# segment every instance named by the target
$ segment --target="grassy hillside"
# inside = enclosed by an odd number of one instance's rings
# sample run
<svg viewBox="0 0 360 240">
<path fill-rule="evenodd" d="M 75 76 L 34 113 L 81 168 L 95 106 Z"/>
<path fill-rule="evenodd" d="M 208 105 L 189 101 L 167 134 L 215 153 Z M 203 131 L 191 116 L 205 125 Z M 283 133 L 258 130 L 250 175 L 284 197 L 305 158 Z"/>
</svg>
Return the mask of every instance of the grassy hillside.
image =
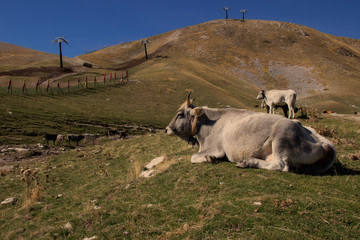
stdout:
<svg viewBox="0 0 360 240">
<path fill-rule="evenodd" d="M 21 87 L 21 85 L 24 80 L 33 85 L 35 84 L 37 80 L 43 81 L 60 75 L 74 71 L 79 71 L 79 67 L 82 63 L 66 57 L 63 57 L 64 69 L 59 69 L 59 56 L 55 54 L 51 54 L 7 43 L 0 42 L 0 87 L 3 87 L 7 86 L 9 79 L 12 79 L 15 87 Z"/>
<path fill-rule="evenodd" d="M 360 104 L 358 96 L 360 73 L 360 40 L 336 37 L 315 30 L 304 26 L 288 23 L 268 21 L 248 20 L 244 22 L 237 20 L 216 20 L 147 38 L 152 42 L 147 47 L 151 61 L 145 63 L 143 46 L 137 42 L 131 42 L 115 46 L 77 57 L 101 66 L 110 66 L 114 68 L 123 68 L 140 64 L 147 66 L 147 71 L 151 71 L 154 65 L 150 63 L 160 60 L 177 64 L 180 59 L 187 65 L 178 64 L 180 69 L 162 69 L 171 78 L 182 75 L 182 70 L 187 70 L 188 65 L 192 65 L 196 62 L 207 66 L 208 70 L 200 76 L 205 79 L 209 79 L 220 74 L 230 82 L 253 87 L 251 91 L 243 90 L 255 96 L 258 89 L 293 88 L 299 93 L 299 98 L 305 103 L 326 109 L 330 109 L 340 112 L 349 112 L 358 111 Z M 337 103 L 333 105 L 323 99 L 335 98 Z M 216 83 L 214 87 L 222 87 L 220 78 Z M 194 78 L 193 85 L 198 83 L 198 79 Z"/>
<path fill-rule="evenodd" d="M 176 137 L 171 138 L 162 133 L 151 134 L 113 141 L 104 140 L 96 146 L 88 145 L 67 151 L 60 155 L 7 165 L 9 170 L 2 168 L 0 191 L 1 195 L 0 200 L 11 197 L 16 198 L 14 203 L 0 206 L 1 239 L 65 239 L 79 239 L 95 236 L 99 239 L 241 239 L 339 239 L 356 239 L 360 233 L 359 206 L 359 178 L 360 162 L 348 159 L 348 155 L 360 147 L 358 123 L 325 118 L 312 124 L 335 142 L 342 165 L 338 164 L 324 176 L 313 176 L 253 169 L 239 169 L 229 163 L 191 165 L 190 156 L 197 150 Z M 158 156 L 165 156 L 165 161 L 156 167 L 157 175 L 147 179 L 139 176 L 145 165 Z M 28 181 L 29 188 L 22 179 L 21 169 L 36 170 L 37 185 L 33 179 Z"/>
<path fill-rule="evenodd" d="M 58 66 L 59 64 L 59 56 L 55 54 L 52 54 L 39 51 L 19 46 L 7 43 L 0 42 L 0 72 L 12 70 L 17 69 L 25 69 L 31 67 L 37 67 Z M 65 63 L 69 62 L 74 63 L 70 58 L 64 57 Z"/>
<path fill-rule="evenodd" d="M 112 124 L 135 124 L 164 128 L 177 108 L 189 91 L 193 92 L 197 105 L 207 105 L 211 107 L 222 107 L 229 106 L 260 111 L 255 105 L 260 104 L 256 97 L 259 89 L 292 88 L 298 92 L 298 105 L 321 110 L 330 110 L 340 113 L 352 113 L 360 110 L 360 99 L 358 95 L 360 84 L 360 45 L 359 40 L 331 36 L 303 26 L 287 23 L 251 20 L 245 22 L 234 20 L 217 20 L 150 37 L 148 46 L 149 60 L 145 60 L 143 46 L 137 41 L 114 46 L 77 57 L 67 65 L 68 72 L 62 72 L 55 67 L 57 56 L 49 54 L 55 59 L 47 60 L 48 53 L 38 58 L 39 52 L 5 44 L 9 52 L 18 59 L 22 59 L 20 52 L 34 57 L 32 63 L 23 62 L 22 66 L 34 66 L 32 68 L 12 70 L 11 74 L 0 71 L 0 94 L 1 100 L 0 122 L 2 126 L 0 140 L 3 143 L 39 142 L 45 132 L 59 132 L 63 133 L 82 132 L 103 133 L 107 129 L 92 126 Z M 122 84 L 109 84 L 94 88 L 77 89 L 77 78 L 84 80 L 87 75 L 90 82 L 96 77 L 101 83 L 103 75 L 112 72 L 118 72 L 118 78 L 125 69 L 129 70 L 130 80 Z M 52 80 L 53 94 L 44 92 L 47 83 L 46 79 L 67 73 L 59 81 L 64 91 L 58 93 L 56 89 L 56 81 Z M 94 68 L 81 68 L 71 64 L 86 61 L 94 64 Z M 35 86 L 37 81 L 43 82 L 42 90 L 45 95 L 35 94 Z M 10 77 L 13 81 L 14 91 L 13 95 L 8 94 L 7 85 Z M 25 79 L 28 93 L 22 97 L 21 88 Z M 72 87 L 69 95 L 66 88 L 68 80 Z M 53 62 L 48 67 L 42 68 L 44 61 Z M 0 66 L 7 62 L 4 57 Z"/>
</svg>

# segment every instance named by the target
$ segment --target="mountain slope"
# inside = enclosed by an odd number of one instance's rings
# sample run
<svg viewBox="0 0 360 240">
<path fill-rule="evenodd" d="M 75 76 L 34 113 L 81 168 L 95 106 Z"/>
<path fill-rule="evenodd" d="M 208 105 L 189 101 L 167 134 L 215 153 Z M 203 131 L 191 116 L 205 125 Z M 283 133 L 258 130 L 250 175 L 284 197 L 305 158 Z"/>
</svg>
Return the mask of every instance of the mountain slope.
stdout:
<svg viewBox="0 0 360 240">
<path fill-rule="evenodd" d="M 35 50 L 23 47 L 8 43 L 0 42 L 0 71 L 19 69 L 32 67 L 59 66 L 59 56 L 55 54 L 48 53 Z M 69 58 L 63 57 L 64 61 L 71 64 L 75 64 L 75 62 Z"/>
<path fill-rule="evenodd" d="M 198 86 L 196 76 L 208 81 L 216 75 L 224 76 L 224 80 L 214 82 L 213 91 L 217 88 L 225 88 L 234 89 L 231 85 L 238 84 L 240 93 L 247 93 L 254 97 L 259 89 L 280 89 L 293 88 L 299 93 L 299 97 L 305 103 L 320 108 L 329 108 L 339 111 L 345 111 L 360 110 L 360 101 L 358 94 L 360 87 L 360 40 L 332 36 L 307 27 L 294 24 L 270 21 L 248 20 L 244 22 L 239 20 L 218 20 L 188 27 L 148 38 L 152 42 L 146 46 L 151 60 L 145 61 L 143 46 L 136 41 L 110 47 L 102 50 L 77 57 L 93 64 L 116 68 L 125 68 L 138 66 L 134 69 L 145 69 L 150 74 L 158 62 L 163 62 L 167 64 L 173 63 L 178 69 L 163 70 L 163 76 L 170 78 L 180 78 L 185 77 L 184 72 L 190 66 L 203 65 L 209 68 L 204 72 L 186 76 L 192 79 L 192 86 Z M 189 84 L 182 88 L 192 88 Z M 152 75 L 148 74 L 147 78 L 151 79 Z M 246 86 L 245 90 L 240 86 Z"/>
</svg>

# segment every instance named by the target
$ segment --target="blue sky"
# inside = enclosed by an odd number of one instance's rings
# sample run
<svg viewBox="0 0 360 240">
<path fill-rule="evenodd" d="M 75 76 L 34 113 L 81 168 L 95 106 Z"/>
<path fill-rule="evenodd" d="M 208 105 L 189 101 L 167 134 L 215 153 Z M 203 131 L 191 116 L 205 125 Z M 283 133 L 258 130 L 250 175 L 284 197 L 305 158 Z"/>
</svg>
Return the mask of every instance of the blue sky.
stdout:
<svg viewBox="0 0 360 240">
<path fill-rule="evenodd" d="M 294 23 L 307 26 L 333 35 L 360 39 L 360 0 L 344 0 L 340 1 L 328 0 L 250 0 L 246 1 L 238 0 L 164 0 L 98 0 L 0 0 L 0 42 L 5 42 L 45 52 L 58 54 L 58 45 L 50 43 L 55 37 L 64 36 L 70 43 L 63 47 L 63 54 L 68 57 L 77 56 L 106 45 L 110 45 L 137 40 L 185 27 L 213 20 L 225 18 L 225 12 L 221 9 L 227 6 L 231 8 L 229 12 L 229 18 L 241 19 L 240 9 L 247 9 L 248 13 L 244 16 L 249 19 L 271 20 Z"/>
</svg>

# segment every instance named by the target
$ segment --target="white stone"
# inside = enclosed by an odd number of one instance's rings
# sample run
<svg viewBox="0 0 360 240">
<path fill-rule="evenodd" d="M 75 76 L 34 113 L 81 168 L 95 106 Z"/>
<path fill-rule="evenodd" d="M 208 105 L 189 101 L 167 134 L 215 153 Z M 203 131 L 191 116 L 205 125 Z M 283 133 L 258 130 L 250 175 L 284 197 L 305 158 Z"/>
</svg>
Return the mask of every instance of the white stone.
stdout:
<svg viewBox="0 0 360 240">
<path fill-rule="evenodd" d="M 82 240 L 93 240 L 97 239 L 97 236 L 94 235 L 94 236 L 87 238 L 87 237 Z"/>
<path fill-rule="evenodd" d="M 148 170 L 144 171 L 140 173 L 140 177 L 148 178 L 154 176 L 156 171 L 157 170 Z"/>
<path fill-rule="evenodd" d="M 154 167 L 162 162 L 163 162 L 164 158 L 164 156 L 160 156 L 162 157 L 158 157 L 154 159 L 144 167 L 147 169 L 150 169 Z"/>
<path fill-rule="evenodd" d="M 1 204 L 2 205 L 13 203 L 15 200 L 15 199 L 11 197 L 9 198 L 8 198 L 2 201 Z"/>
<path fill-rule="evenodd" d="M 63 227 L 64 229 L 71 230 L 72 228 L 72 226 L 70 222 L 67 222 Z"/>
<path fill-rule="evenodd" d="M 261 206 L 263 204 L 260 202 L 253 202 L 253 205 L 257 206 Z"/>
</svg>

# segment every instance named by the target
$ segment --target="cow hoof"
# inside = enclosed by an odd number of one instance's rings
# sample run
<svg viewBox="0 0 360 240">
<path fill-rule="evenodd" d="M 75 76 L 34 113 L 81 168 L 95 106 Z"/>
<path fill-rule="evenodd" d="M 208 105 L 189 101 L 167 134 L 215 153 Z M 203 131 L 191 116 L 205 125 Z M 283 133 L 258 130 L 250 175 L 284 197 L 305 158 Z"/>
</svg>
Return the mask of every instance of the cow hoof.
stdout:
<svg viewBox="0 0 360 240">
<path fill-rule="evenodd" d="M 249 167 L 247 163 L 245 162 L 238 162 L 236 165 L 236 167 L 243 168 L 248 168 Z"/>
<path fill-rule="evenodd" d="M 219 163 L 218 159 L 212 156 L 205 156 L 206 160 L 206 162 L 215 164 Z"/>
</svg>

